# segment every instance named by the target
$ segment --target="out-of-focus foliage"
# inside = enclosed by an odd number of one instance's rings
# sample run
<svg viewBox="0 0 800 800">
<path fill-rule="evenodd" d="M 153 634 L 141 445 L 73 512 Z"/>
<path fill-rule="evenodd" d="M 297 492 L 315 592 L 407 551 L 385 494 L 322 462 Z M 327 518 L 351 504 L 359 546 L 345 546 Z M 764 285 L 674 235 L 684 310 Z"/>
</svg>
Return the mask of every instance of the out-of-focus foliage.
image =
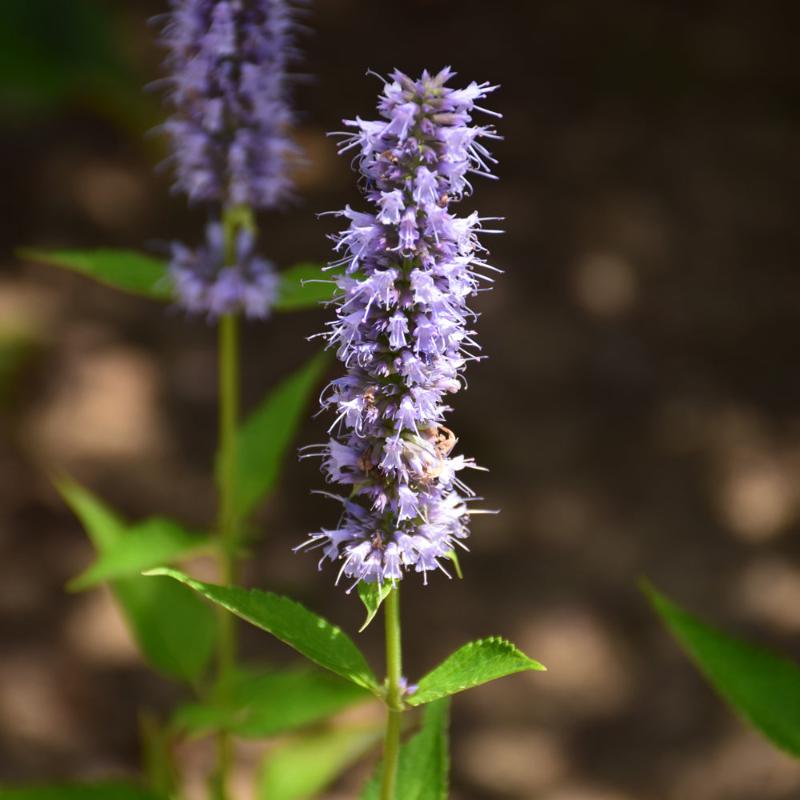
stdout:
<svg viewBox="0 0 800 800">
<path fill-rule="evenodd" d="M 125 42 L 136 37 L 126 36 L 122 9 L 117 4 L 95 0 L 3 0 L 0 30 L 0 118 L 6 121 L 24 118 L 32 114 L 51 113 L 72 102 L 89 104 L 103 113 L 139 128 L 148 126 L 154 102 L 141 94 L 142 79 L 131 65 L 132 55 Z"/>
<path fill-rule="evenodd" d="M 777 746 L 795 757 L 800 759 L 800 668 L 794 663 L 768 650 L 731 637 L 711 627 L 688 613 L 648 585 L 645 590 L 653 607 L 707 679 L 738 714 L 757 728 Z"/>
<path fill-rule="evenodd" d="M 449 776 L 448 732 L 450 699 L 442 699 L 432 703 L 426 708 L 421 730 L 401 747 L 397 777 L 396 796 L 405 800 L 445 800 L 448 796 Z M 361 796 L 361 800 L 378 800 L 380 793 L 380 778 L 383 767 L 381 763 L 376 774 L 367 784 Z"/>
</svg>

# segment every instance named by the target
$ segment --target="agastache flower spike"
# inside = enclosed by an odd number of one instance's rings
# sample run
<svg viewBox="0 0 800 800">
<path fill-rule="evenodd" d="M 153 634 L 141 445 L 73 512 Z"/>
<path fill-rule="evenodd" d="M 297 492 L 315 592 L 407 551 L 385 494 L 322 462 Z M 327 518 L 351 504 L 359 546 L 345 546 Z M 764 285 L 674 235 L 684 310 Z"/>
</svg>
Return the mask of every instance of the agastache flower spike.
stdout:
<svg viewBox="0 0 800 800">
<path fill-rule="evenodd" d="M 296 150 L 286 133 L 293 117 L 287 100 L 287 66 L 294 53 L 293 6 L 286 0 L 171 0 L 171 11 L 166 17 L 163 40 L 168 52 L 166 63 L 171 73 L 166 82 L 172 115 L 163 127 L 170 139 L 176 179 L 175 188 L 191 200 L 210 204 L 217 219 L 208 226 L 206 244 L 194 250 L 174 243 L 170 271 L 178 303 L 190 312 L 204 312 L 213 318 L 226 314 L 242 312 L 249 317 L 265 318 L 275 298 L 277 280 L 271 263 L 254 257 L 251 231 L 241 227 L 225 234 L 232 213 L 243 212 L 252 223 L 251 211 L 277 207 L 291 192 L 289 169 Z M 226 249 L 223 239 L 226 234 L 237 240 Z"/>
<path fill-rule="evenodd" d="M 162 40 L 168 51 L 166 64 L 171 76 L 165 81 L 173 114 L 164 127 L 172 142 L 172 161 L 176 174 L 176 189 L 185 193 L 191 201 L 211 202 L 224 206 L 247 205 L 255 209 L 275 208 L 290 193 L 289 162 L 296 149 L 286 134 L 293 117 L 287 98 L 287 66 L 294 53 L 294 26 L 292 8 L 287 0 L 171 0 L 171 12 L 167 17 Z"/>
<path fill-rule="evenodd" d="M 322 547 L 322 559 L 339 563 L 339 573 L 356 583 L 398 580 L 407 572 L 446 571 L 444 564 L 468 535 L 469 505 L 475 496 L 457 476 L 464 467 L 477 468 L 472 460 L 451 454 L 458 439 L 444 424 L 446 395 L 458 390 L 466 363 L 480 357 L 469 324 L 475 317 L 465 303 L 488 278 L 484 273 L 494 269 L 483 260 L 478 235 L 483 230 L 477 214 L 457 218 L 449 208 L 471 190 L 467 177 L 471 172 L 486 175 L 494 160 L 480 140 L 497 137 L 492 127 L 471 124 L 475 103 L 497 88 L 484 83 L 457 90 L 447 86 L 454 73 L 448 68 L 433 76 L 426 71 L 417 81 L 397 71 L 386 84 L 378 105 L 381 119 L 344 121 L 356 132 L 346 135 L 340 153 L 358 148 L 364 196 L 374 207 L 373 212 L 342 211 L 350 226 L 334 238 L 342 257 L 331 265 L 345 267 L 338 278 L 337 315 L 324 336 L 348 370 L 346 376 L 333 381 L 322 395 L 321 406 L 337 410 L 330 441 L 306 452 L 323 457 L 323 471 L 329 481 L 348 487 L 347 497 L 339 497 L 343 510 L 337 527 L 312 534 L 299 548 Z"/>
</svg>

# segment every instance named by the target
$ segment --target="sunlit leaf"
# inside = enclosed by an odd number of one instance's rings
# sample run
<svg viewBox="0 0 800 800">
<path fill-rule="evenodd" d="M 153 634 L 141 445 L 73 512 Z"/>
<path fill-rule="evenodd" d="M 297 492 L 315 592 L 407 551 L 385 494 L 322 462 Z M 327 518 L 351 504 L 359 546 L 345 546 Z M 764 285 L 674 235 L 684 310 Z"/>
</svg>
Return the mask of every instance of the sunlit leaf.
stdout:
<svg viewBox="0 0 800 800">
<path fill-rule="evenodd" d="M 197 581 L 175 570 L 165 568 L 150 571 L 147 575 L 168 576 L 188 586 L 208 599 L 256 626 L 270 633 L 296 650 L 313 662 L 365 688 L 377 693 L 379 689 L 379 684 L 363 655 L 354 643 L 343 631 L 289 598 L 258 590 L 221 586 Z"/>
<path fill-rule="evenodd" d="M 333 675 L 304 667 L 300 669 L 261 673 L 242 672 L 236 675 L 219 700 L 183 706 L 175 716 L 175 725 L 197 735 L 224 729 L 244 738 L 261 738 L 296 729 L 328 717 L 345 708 L 373 697 L 366 689 Z"/>
<path fill-rule="evenodd" d="M 83 590 L 101 582 L 124 577 L 139 576 L 142 571 L 159 565 L 168 564 L 197 553 L 212 546 L 209 536 L 188 531 L 172 519 L 152 518 L 140 523 L 126 527 L 124 533 L 115 543 L 104 550 L 90 567 L 67 585 L 70 590 Z"/>
<path fill-rule="evenodd" d="M 713 628 L 686 612 L 652 587 L 645 584 L 644 589 L 653 607 L 704 675 L 734 710 L 758 729 L 777 746 L 800 759 L 800 668 L 794 663 L 768 650 L 731 637 Z"/>
<path fill-rule="evenodd" d="M 524 654 L 511 643 L 499 637 L 493 637 L 469 643 L 460 648 L 420 680 L 416 690 L 406 701 L 411 705 L 416 706 L 463 691 L 481 684 L 522 671 L 531 670 L 543 671 L 545 667 Z"/>
<path fill-rule="evenodd" d="M 365 620 L 358 632 L 363 632 L 373 620 L 377 614 L 382 603 L 391 592 L 393 587 L 393 583 L 389 582 L 381 584 L 375 583 L 368 583 L 361 581 L 358 585 L 358 594 L 367 611 L 367 615 Z"/>
<path fill-rule="evenodd" d="M 400 752 L 395 797 L 404 800 L 447 800 L 449 785 L 449 758 L 448 745 L 449 699 L 442 699 L 431 703 L 426 707 L 421 730 L 402 746 Z M 361 795 L 361 800 L 379 800 L 383 764 L 381 763 L 375 775 L 366 785 Z"/>
<path fill-rule="evenodd" d="M 142 295 L 157 300 L 169 300 L 173 295 L 165 261 L 133 251 L 105 249 L 91 250 L 60 250 L 48 251 L 31 248 L 23 248 L 18 251 L 19 257 L 25 260 L 57 267 L 79 273 L 100 283 L 126 292 Z"/>
<path fill-rule="evenodd" d="M 374 726 L 357 728 L 338 728 L 291 739 L 270 751 L 260 770 L 256 794 L 257 800 L 308 800 L 318 795 L 343 772 L 377 744 L 381 737 L 381 729 Z"/>
<path fill-rule="evenodd" d="M 136 576 L 112 581 L 110 585 L 133 636 L 146 659 L 157 669 L 167 675 L 193 683 L 201 678 L 213 654 L 217 631 L 217 619 L 212 609 L 187 588 L 169 580 L 157 580 Z M 72 481 L 62 479 L 57 485 L 63 497 L 81 521 L 91 541 L 100 555 L 112 550 L 127 534 L 126 523 L 93 495 Z"/>
<path fill-rule="evenodd" d="M 281 463 L 295 435 L 300 422 L 307 414 L 308 401 L 319 381 L 327 361 L 325 355 L 319 354 L 275 388 L 243 424 L 237 436 L 237 478 L 235 490 L 237 512 L 242 517 L 246 517 L 274 486 L 279 474 Z M 219 458 L 217 464 L 218 475 L 222 467 Z"/>
</svg>

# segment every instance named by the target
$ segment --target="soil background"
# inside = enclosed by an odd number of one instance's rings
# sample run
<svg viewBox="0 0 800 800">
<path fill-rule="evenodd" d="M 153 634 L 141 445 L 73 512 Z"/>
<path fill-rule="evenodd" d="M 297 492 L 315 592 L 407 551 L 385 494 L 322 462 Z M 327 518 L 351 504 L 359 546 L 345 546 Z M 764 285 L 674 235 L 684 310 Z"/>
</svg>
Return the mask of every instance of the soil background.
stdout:
<svg viewBox="0 0 800 800">
<path fill-rule="evenodd" d="M 403 597 L 407 673 L 416 677 L 467 639 L 502 633 L 549 667 L 550 672 L 514 677 L 456 698 L 453 723 L 453 798 L 463 800 L 793 800 L 800 796 L 800 768 L 741 725 L 710 691 L 650 613 L 636 585 L 642 576 L 715 623 L 800 657 L 800 325 L 797 202 L 800 175 L 799 6 L 793 2 L 576 0 L 526 2 L 318 0 L 306 19 L 297 136 L 309 159 L 298 177 L 298 204 L 262 219 L 262 248 L 279 266 L 328 258 L 337 219 L 316 214 L 359 202 L 354 176 L 325 131 L 341 130 L 341 117 L 371 116 L 380 81 L 364 73 L 454 66 L 461 79 L 501 83 L 489 106 L 503 113 L 497 183 L 479 179 L 462 208 L 504 218 L 505 236 L 491 238 L 492 261 L 506 272 L 478 302 L 480 340 L 489 359 L 469 369 L 469 390 L 456 397 L 451 422 L 463 450 L 491 469 L 471 482 L 498 516 L 476 518 L 462 582 L 435 576 L 425 588 L 411 579 Z M 212 463 L 216 426 L 214 328 L 205 322 L 13 257 L 17 246 L 162 248 L 170 239 L 198 240 L 205 216 L 170 193 L 162 140 L 144 133 L 161 118 L 157 98 L 139 89 L 159 76 L 160 55 L 146 21 L 166 5 L 152 0 L 8 2 L 14 12 L 1 21 L 0 114 L 0 306 L 2 434 L 0 441 L 0 780 L 6 783 L 127 774 L 138 764 L 137 706 L 166 709 L 182 695 L 142 666 L 105 591 L 67 595 L 63 584 L 92 559 L 85 537 L 50 485 L 48 474 L 67 470 L 133 519 L 164 512 L 201 527 L 214 518 Z M 335 521 L 329 503 L 309 493 L 323 485 L 316 464 L 289 455 L 279 487 L 258 517 L 259 538 L 245 581 L 293 595 L 352 632 L 361 621 L 358 600 L 333 586 L 334 570 L 316 571 L 315 558 L 290 553 L 308 532 Z M 320 309 L 246 327 L 244 403 L 247 408 L 316 351 L 305 337 L 322 329 L 328 314 Z M 254 631 L 242 630 L 247 655 L 287 661 L 287 651 Z M 309 411 L 296 444 L 319 442 L 326 424 Z M 373 627 L 358 639 L 380 666 L 380 631 Z M 194 776 L 208 768 L 199 744 L 182 755 Z M 329 798 L 356 796 L 346 781 Z M 253 753 L 241 753 L 243 776 Z"/>
</svg>

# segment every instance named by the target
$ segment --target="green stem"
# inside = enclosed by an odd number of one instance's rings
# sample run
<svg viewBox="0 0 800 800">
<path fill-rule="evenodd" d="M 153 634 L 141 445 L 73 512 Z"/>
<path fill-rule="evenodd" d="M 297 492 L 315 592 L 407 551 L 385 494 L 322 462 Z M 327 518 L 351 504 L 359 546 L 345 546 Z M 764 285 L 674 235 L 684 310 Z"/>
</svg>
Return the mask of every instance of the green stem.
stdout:
<svg viewBox="0 0 800 800">
<path fill-rule="evenodd" d="M 403 708 L 401 633 L 399 597 L 399 588 L 396 584 L 384 602 L 386 645 L 386 667 L 387 671 L 386 690 L 387 722 L 384 746 L 383 771 L 380 800 L 395 800 L 400 744 L 401 722 Z"/>
<path fill-rule="evenodd" d="M 239 319 L 236 314 L 225 314 L 219 319 L 219 446 L 220 456 L 218 491 L 219 501 L 218 522 L 220 579 L 223 585 L 230 586 L 237 582 L 237 554 L 240 523 L 236 509 L 237 461 L 236 442 L 240 401 L 240 372 Z M 238 643 L 235 617 L 220 607 L 218 653 L 218 691 L 224 692 L 228 690 L 237 655 Z M 225 800 L 229 797 L 228 782 L 233 760 L 232 742 L 228 733 L 221 731 L 218 735 L 218 764 L 213 783 L 215 800 Z M 247 208 L 237 207 L 226 212 L 223 220 L 225 243 L 225 264 L 232 265 L 236 260 L 236 235 L 239 228 L 253 225 L 252 216 Z"/>
</svg>

